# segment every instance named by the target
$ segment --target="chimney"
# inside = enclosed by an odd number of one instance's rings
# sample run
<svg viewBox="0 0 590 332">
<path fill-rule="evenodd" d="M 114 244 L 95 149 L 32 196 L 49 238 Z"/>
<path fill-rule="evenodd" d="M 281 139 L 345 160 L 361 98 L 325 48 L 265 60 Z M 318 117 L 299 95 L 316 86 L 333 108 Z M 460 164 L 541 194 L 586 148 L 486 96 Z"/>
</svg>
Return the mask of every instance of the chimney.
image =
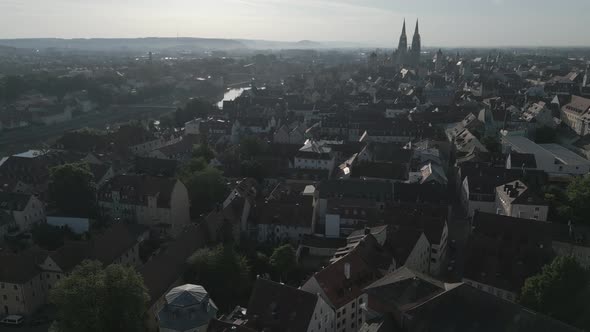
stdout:
<svg viewBox="0 0 590 332">
<path fill-rule="evenodd" d="M 350 263 L 345 263 L 344 266 L 344 274 L 346 279 L 349 280 L 350 280 L 351 274 L 351 268 Z"/>
<path fill-rule="evenodd" d="M 364 232 L 365 235 L 369 235 L 371 232 L 370 228 L 369 227 L 365 227 Z"/>
</svg>

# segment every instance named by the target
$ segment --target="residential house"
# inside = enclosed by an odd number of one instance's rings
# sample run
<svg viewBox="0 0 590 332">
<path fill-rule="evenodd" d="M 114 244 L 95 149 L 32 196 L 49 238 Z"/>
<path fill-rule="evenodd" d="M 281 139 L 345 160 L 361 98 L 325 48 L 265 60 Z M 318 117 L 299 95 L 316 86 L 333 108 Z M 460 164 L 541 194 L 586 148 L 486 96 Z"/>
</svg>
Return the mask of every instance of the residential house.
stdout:
<svg viewBox="0 0 590 332">
<path fill-rule="evenodd" d="M 418 203 L 397 204 L 385 213 L 389 218 L 386 222 L 391 230 L 391 240 L 385 245 L 393 252 L 400 256 L 396 265 L 409 264 L 418 270 L 436 276 L 442 272 L 443 263 L 448 249 L 449 235 L 448 221 L 451 216 L 451 210 L 449 206 Z M 422 240 L 422 233 L 425 237 L 426 241 Z"/>
<path fill-rule="evenodd" d="M 171 135 L 162 135 L 153 139 L 146 141 L 140 143 L 135 145 L 130 146 L 129 148 L 131 152 L 134 156 L 148 156 L 152 151 L 157 150 L 170 145 L 180 142 L 182 139 L 182 137 L 177 137 L 173 134 Z"/>
<path fill-rule="evenodd" d="M 547 107 L 545 102 L 540 101 L 532 104 L 525 109 L 520 116 L 521 119 L 529 124 L 529 129 L 532 130 L 544 127 L 555 128 L 555 122 L 553 118 L 552 111 Z"/>
<path fill-rule="evenodd" d="M 33 195 L 21 193 L 5 192 L 0 192 L 0 210 L 4 211 L 12 216 L 19 230 L 24 232 L 30 230 L 33 225 L 45 221 L 45 208 L 43 202 Z"/>
<path fill-rule="evenodd" d="M 247 321 L 246 326 L 257 331 L 272 331 L 315 332 L 336 331 L 335 326 L 336 315 L 334 310 L 321 295 L 312 293 L 258 277 L 254 286 L 248 305 L 246 317 Z"/>
<path fill-rule="evenodd" d="M 495 202 L 496 208 L 496 213 L 503 215 L 526 219 L 528 218 L 542 221 L 546 221 L 547 219 L 549 208 L 548 203 L 545 201 L 536 193 L 521 181 L 517 180 L 497 187 L 496 190 L 496 198 Z"/>
<path fill-rule="evenodd" d="M 116 220 L 125 220 L 152 227 L 176 237 L 190 222 L 189 210 L 190 206 L 187 189 L 183 183 L 174 178 L 156 177 L 145 175 L 118 175 L 111 179 L 98 192 L 98 202 L 100 213 Z"/>
<path fill-rule="evenodd" d="M 31 150 L 10 156 L 0 164 L 0 176 L 7 178 L 18 180 L 32 187 L 35 192 L 42 193 L 47 190 L 50 174 L 49 169 L 56 166 L 79 161 L 83 156 L 79 154 L 66 151 L 56 150 Z"/>
<path fill-rule="evenodd" d="M 368 296 L 363 292 L 363 288 L 376 280 L 392 269 L 392 258 L 386 254 L 372 235 L 367 235 L 354 249 L 312 276 L 302 285 L 301 290 L 314 294 L 319 294 L 336 311 L 335 324 L 335 331 L 348 332 L 356 332 L 366 321 L 364 306 L 369 300 Z"/>
<path fill-rule="evenodd" d="M 69 275 L 74 268 L 87 259 L 100 261 L 104 266 L 114 264 L 118 264 L 138 268 L 141 264 L 141 260 L 139 254 L 139 245 L 148 238 L 147 228 L 135 225 L 117 224 L 99 233 L 91 234 L 89 240 L 81 241 L 68 241 L 61 247 L 47 255 L 43 261 L 39 263 L 40 274 L 46 285 L 48 290 L 63 278 Z"/>
<path fill-rule="evenodd" d="M 465 261 L 463 281 L 479 289 L 509 301 L 515 301 L 526 279 L 540 272 L 543 266 L 552 260 L 552 231 L 550 223 L 531 219 L 524 219 L 480 212 L 476 212 L 473 217 L 472 224 L 473 231 L 469 238 L 465 251 L 466 255 Z"/>
<path fill-rule="evenodd" d="M 584 136 L 590 133 L 589 122 L 590 124 L 590 99 L 577 96 L 573 95 L 569 104 L 564 105 L 561 109 L 561 119 L 563 123 L 569 127 L 579 135 Z"/>
<path fill-rule="evenodd" d="M 38 310 L 42 305 L 46 303 L 46 284 L 39 270 L 39 265 L 44 260 L 48 253 L 45 251 L 34 248 L 16 254 L 10 253 L 0 253 L 0 312 L 4 315 L 12 315 L 16 314 L 20 315 L 29 316 Z"/>
<path fill-rule="evenodd" d="M 149 157 L 161 159 L 175 160 L 179 162 L 187 162 L 192 158 L 193 154 L 194 146 L 200 143 L 200 138 L 195 135 L 185 135 L 180 137 L 177 141 L 171 144 L 153 150 L 147 154 Z"/>
<path fill-rule="evenodd" d="M 307 140 L 304 145 L 295 156 L 294 163 L 294 168 L 299 169 L 307 169 L 324 170 L 331 172 L 335 166 L 335 157 L 331 154 L 332 148 L 323 141 L 319 141 Z"/>
<path fill-rule="evenodd" d="M 300 144 L 305 142 L 305 133 L 307 129 L 302 125 L 296 125 L 292 128 L 291 126 L 283 125 L 274 133 L 273 140 L 274 143 L 283 144 Z"/>
<path fill-rule="evenodd" d="M 284 241 L 290 241 L 295 244 L 305 235 L 312 234 L 313 204 L 313 196 L 294 195 L 296 196 L 289 199 L 267 199 L 258 201 L 250 215 L 248 222 L 249 234 L 259 242 L 280 243 Z"/>
<path fill-rule="evenodd" d="M 159 331 L 164 332 L 204 332 L 208 330 L 209 321 L 216 318 L 218 309 L 206 290 L 200 285 L 187 284 L 173 288 L 165 295 L 166 303 L 164 307 L 159 311 L 158 316 Z"/>
</svg>

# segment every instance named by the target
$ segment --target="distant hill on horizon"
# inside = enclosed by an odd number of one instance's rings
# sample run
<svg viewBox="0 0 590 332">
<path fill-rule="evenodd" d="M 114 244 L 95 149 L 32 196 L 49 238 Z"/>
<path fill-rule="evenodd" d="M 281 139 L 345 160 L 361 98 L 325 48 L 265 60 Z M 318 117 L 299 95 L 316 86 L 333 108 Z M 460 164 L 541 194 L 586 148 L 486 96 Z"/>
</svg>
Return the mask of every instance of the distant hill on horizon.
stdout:
<svg viewBox="0 0 590 332">
<path fill-rule="evenodd" d="M 73 39 L 51 38 L 0 39 L 0 46 L 22 49 L 65 49 L 91 51 L 151 51 L 174 50 L 180 51 L 211 50 L 263 49 L 310 49 L 331 47 L 322 43 L 306 40 L 291 42 L 258 40 L 236 39 L 206 38 L 180 37 L 182 38 L 152 37 L 146 37 L 144 38 L 77 38 Z"/>
</svg>

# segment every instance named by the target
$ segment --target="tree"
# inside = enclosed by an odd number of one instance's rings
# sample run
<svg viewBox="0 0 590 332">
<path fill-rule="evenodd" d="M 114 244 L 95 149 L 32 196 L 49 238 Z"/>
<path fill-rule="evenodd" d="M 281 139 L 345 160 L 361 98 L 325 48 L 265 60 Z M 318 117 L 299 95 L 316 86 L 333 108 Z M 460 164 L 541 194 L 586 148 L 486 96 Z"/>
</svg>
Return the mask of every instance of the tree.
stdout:
<svg viewBox="0 0 590 332">
<path fill-rule="evenodd" d="M 33 242 L 40 247 L 46 250 L 55 250 L 63 246 L 65 238 L 69 239 L 74 238 L 74 234 L 72 232 L 68 227 L 63 228 L 50 225 L 46 223 L 39 223 L 34 225 L 31 231 Z"/>
<path fill-rule="evenodd" d="M 208 164 L 215 156 L 215 154 L 213 150 L 206 144 L 198 144 L 193 146 L 193 158 L 201 158 L 205 160 Z"/>
<path fill-rule="evenodd" d="M 239 153 L 242 159 L 253 159 L 258 156 L 265 152 L 268 148 L 265 142 L 254 136 L 249 136 L 244 138 L 240 141 L 239 148 Z"/>
<path fill-rule="evenodd" d="M 86 217 L 93 216 L 95 212 L 96 189 L 93 176 L 87 164 L 78 164 L 67 164 L 55 167 L 50 170 L 50 175 L 49 192 L 51 200 L 59 211 L 66 215 L 80 217 Z"/>
<path fill-rule="evenodd" d="M 541 273 L 527 279 L 521 291 L 519 302 L 523 305 L 528 307 L 534 310 L 570 324 L 586 329 L 590 328 L 589 322 L 584 322 L 590 306 L 590 282 L 588 271 L 582 267 L 573 257 L 567 256 L 561 256 L 554 259 L 552 263 L 544 267 Z"/>
<path fill-rule="evenodd" d="M 187 188 L 191 202 L 191 215 L 197 216 L 203 213 L 208 212 L 213 209 L 216 205 L 226 197 L 227 191 L 227 186 L 223 176 L 222 172 L 212 167 L 208 166 L 202 158 L 190 160 L 192 161 L 180 172 L 180 178 Z"/>
<path fill-rule="evenodd" d="M 286 281 L 290 272 L 292 272 L 297 267 L 295 250 L 293 248 L 290 244 L 287 244 L 276 248 L 270 258 L 270 264 L 273 269 L 281 278 L 281 279 Z"/>
<path fill-rule="evenodd" d="M 236 253 L 231 245 L 225 245 L 212 248 L 201 249 L 194 253 L 187 261 L 189 267 L 185 277 L 188 283 L 189 282 L 201 285 L 206 288 L 221 310 L 230 310 L 241 303 L 243 306 L 248 299 L 251 287 L 251 281 L 250 268 L 245 257 Z"/>
<path fill-rule="evenodd" d="M 571 208 L 572 215 L 575 222 L 586 224 L 590 222 L 590 204 L 587 203 L 590 202 L 590 177 L 586 176 L 576 178 L 569 184 L 566 191 L 568 202 L 568 204 Z"/>
<path fill-rule="evenodd" d="M 553 143 L 556 141 L 556 131 L 555 129 L 550 127 L 545 126 L 541 128 L 540 128 L 535 131 L 534 141 L 538 144 L 542 144 Z"/>
<path fill-rule="evenodd" d="M 187 103 L 184 108 L 178 108 L 175 112 L 174 116 L 176 125 L 178 127 L 183 127 L 185 123 L 194 119 L 195 118 L 204 118 L 208 117 L 212 110 L 212 105 L 200 98 L 194 98 Z"/>
<path fill-rule="evenodd" d="M 489 152 L 493 152 L 497 153 L 501 152 L 501 145 L 497 138 L 495 137 L 485 136 L 487 137 L 482 138 L 481 142 L 486 148 Z"/>
<path fill-rule="evenodd" d="M 144 331 L 143 319 L 149 298 L 141 277 L 133 268 L 120 265 L 113 265 L 103 268 L 101 263 L 96 261 L 85 261 L 75 268 L 70 276 L 62 279 L 50 293 L 50 300 L 57 308 L 57 316 L 56 329 L 60 332 L 99 332 L 104 331 L 123 332 Z"/>
<path fill-rule="evenodd" d="M 240 172 L 243 177 L 248 177 L 256 179 L 260 184 L 267 177 L 268 173 L 264 166 L 260 161 L 256 160 L 243 160 L 240 165 Z"/>
</svg>

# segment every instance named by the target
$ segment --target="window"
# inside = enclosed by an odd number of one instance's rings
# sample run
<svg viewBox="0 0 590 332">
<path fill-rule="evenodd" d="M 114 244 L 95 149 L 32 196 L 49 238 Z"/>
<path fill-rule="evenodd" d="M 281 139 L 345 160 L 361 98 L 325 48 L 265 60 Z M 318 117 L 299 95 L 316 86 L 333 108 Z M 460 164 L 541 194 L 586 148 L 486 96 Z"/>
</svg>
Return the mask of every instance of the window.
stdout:
<svg viewBox="0 0 590 332">
<path fill-rule="evenodd" d="M 352 302 L 351 304 L 351 308 L 354 308 L 355 306 L 355 302 Z"/>
<path fill-rule="evenodd" d="M 15 296 L 17 302 L 21 300 L 20 299 L 19 296 Z"/>
<path fill-rule="evenodd" d="M 14 290 L 18 290 L 18 286 L 16 285 L 13 286 Z"/>
<path fill-rule="evenodd" d="M 4 289 L 5 288 L 5 284 L 3 283 L 1 283 L 0 286 L 1 289 Z"/>
<path fill-rule="evenodd" d="M 7 300 L 7 295 L 3 295 L 3 300 Z"/>
</svg>

